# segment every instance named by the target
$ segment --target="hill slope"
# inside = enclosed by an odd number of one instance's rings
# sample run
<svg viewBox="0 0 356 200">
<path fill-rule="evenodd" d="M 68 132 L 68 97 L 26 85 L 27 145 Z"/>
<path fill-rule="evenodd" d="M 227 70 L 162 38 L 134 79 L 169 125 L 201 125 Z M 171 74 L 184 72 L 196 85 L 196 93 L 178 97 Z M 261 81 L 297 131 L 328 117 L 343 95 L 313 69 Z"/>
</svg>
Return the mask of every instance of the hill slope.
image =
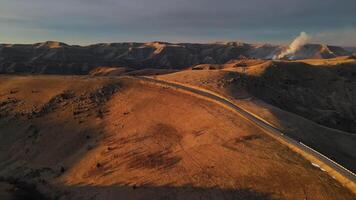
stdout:
<svg viewBox="0 0 356 200">
<path fill-rule="evenodd" d="M 228 87 L 231 96 L 236 96 L 235 92 L 239 92 L 244 91 L 256 97 L 282 109 L 292 112 L 312 120 L 323 125 L 352 133 L 356 133 L 356 106 L 355 102 L 356 96 L 355 89 L 356 73 L 356 60 L 345 57 L 334 59 L 320 59 L 296 61 L 291 62 L 283 61 L 245 60 L 235 61 L 222 65 L 210 65 L 212 64 L 199 65 L 192 67 L 193 71 L 189 70 L 161 77 L 176 81 L 204 85 L 204 82 L 215 82 L 222 87 L 214 89 L 219 92 L 225 91 Z M 197 70 L 203 70 L 203 72 L 195 71 Z"/>
<path fill-rule="evenodd" d="M 193 69 L 156 77 L 160 79 L 206 88 L 230 99 L 239 105 L 273 124 L 295 139 L 301 141 L 340 163 L 352 171 L 356 171 L 356 156 L 353 149 L 356 144 L 355 114 L 355 79 L 354 75 L 355 65 L 354 60 L 330 59 L 332 60 L 307 60 L 302 62 L 272 61 L 253 60 L 249 61 L 238 61 L 219 66 L 213 65 L 200 65 Z M 221 70 L 213 70 L 217 68 Z"/>
<path fill-rule="evenodd" d="M 0 126 L 1 130 L 0 135 L 0 181 L 17 180 L 10 183 L 15 185 L 20 181 L 36 184 L 38 191 L 63 199 L 145 199 L 150 198 L 197 199 L 205 198 L 216 199 L 301 199 L 312 197 L 318 199 L 354 199 L 353 194 L 341 186 L 326 174 L 299 156 L 270 138 L 259 129 L 238 115 L 230 112 L 212 103 L 167 88 L 150 85 L 124 78 L 104 78 L 41 76 L 1 76 L 0 83 Z M 0 186 L 12 187 L 1 183 Z"/>
</svg>

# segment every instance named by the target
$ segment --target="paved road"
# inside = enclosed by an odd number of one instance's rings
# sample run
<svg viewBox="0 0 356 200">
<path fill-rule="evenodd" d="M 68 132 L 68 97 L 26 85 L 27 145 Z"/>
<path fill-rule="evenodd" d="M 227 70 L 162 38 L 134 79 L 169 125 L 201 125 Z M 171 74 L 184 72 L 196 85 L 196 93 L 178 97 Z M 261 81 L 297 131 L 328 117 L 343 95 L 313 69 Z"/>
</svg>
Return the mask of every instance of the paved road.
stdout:
<svg viewBox="0 0 356 200">
<path fill-rule="evenodd" d="M 323 164 L 326 165 L 345 178 L 350 181 L 349 185 L 351 184 L 350 188 L 354 191 L 356 183 L 356 175 L 352 172 L 348 170 L 334 161 L 325 156 L 302 143 L 295 140 L 282 133 L 282 131 L 270 124 L 266 121 L 251 113 L 243 109 L 231 102 L 229 100 L 204 90 L 183 85 L 176 83 L 168 82 L 147 77 L 135 77 L 138 79 L 143 81 L 171 87 L 180 90 L 198 95 L 218 103 L 222 104 L 227 107 L 235 111 L 241 115 L 248 120 L 252 122 L 261 128 L 264 129 L 267 134 L 278 140 L 302 151 L 313 157 Z"/>
</svg>

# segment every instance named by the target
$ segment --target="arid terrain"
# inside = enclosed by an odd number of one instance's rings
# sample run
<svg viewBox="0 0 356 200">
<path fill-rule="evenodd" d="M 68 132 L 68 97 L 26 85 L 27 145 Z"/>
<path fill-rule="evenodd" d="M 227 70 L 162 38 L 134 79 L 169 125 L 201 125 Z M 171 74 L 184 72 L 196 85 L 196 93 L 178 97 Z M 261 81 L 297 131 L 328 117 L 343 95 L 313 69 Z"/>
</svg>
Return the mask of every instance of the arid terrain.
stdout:
<svg viewBox="0 0 356 200">
<path fill-rule="evenodd" d="M 259 44 L 251 44 L 239 42 L 214 43 L 208 44 L 181 43 L 177 44 L 162 42 L 138 43 L 109 43 L 95 44 L 86 46 L 70 45 L 64 43 L 52 41 L 48 41 L 43 43 L 29 44 L 25 45 L 21 44 L 0 44 L 0 73 L 31 73 L 54 74 L 86 74 L 91 70 L 99 66 L 108 66 L 132 68 L 137 70 L 149 68 L 162 69 L 183 69 L 190 66 L 200 64 L 223 64 L 233 59 L 246 58 L 270 59 L 288 47 L 281 45 Z M 352 54 L 341 47 L 314 44 L 310 44 L 297 51 L 293 59 L 320 58 L 333 58 L 339 56 L 344 56 Z"/>
<path fill-rule="evenodd" d="M 165 88 L 146 84 L 127 78 L 108 78 L 41 76 L 1 76 L 1 170 L 0 175 L 5 180 L 14 180 L 14 184 L 23 181 L 35 184 L 42 193 L 65 199 L 113 199 L 122 198 L 126 199 L 161 198 L 170 197 L 180 199 L 190 198 L 265 199 L 300 199 L 311 197 L 318 199 L 352 199 L 353 195 L 329 176 L 287 148 L 267 136 L 259 129 L 239 116 L 209 102 Z"/>
<path fill-rule="evenodd" d="M 202 65 L 194 66 L 193 69 L 166 75 L 156 76 L 160 79 L 196 86 L 210 90 L 227 97 L 246 109 L 257 114 L 286 132 L 298 141 L 302 141 L 346 166 L 354 172 L 356 168 L 354 146 L 356 142 L 355 132 L 356 112 L 355 73 L 356 61 L 347 57 L 342 57 L 337 59 L 321 60 L 306 60 L 289 62 L 283 61 L 274 61 L 254 60 L 234 61 L 230 63 L 218 66 L 214 65 Z"/>
<path fill-rule="evenodd" d="M 268 103 L 287 111 L 292 112 L 316 122 L 322 125 L 352 133 L 356 133 L 356 95 L 355 91 L 356 75 L 356 60 L 345 57 L 334 59 L 318 60 L 284 61 L 244 60 L 230 61 L 230 63 L 221 65 L 211 65 L 209 64 L 192 66 L 193 71 L 189 70 L 184 71 L 165 76 L 160 76 L 161 79 L 185 83 L 203 87 L 238 99 L 252 97 L 256 97 Z"/>
<path fill-rule="evenodd" d="M 55 42 L 47 42 L 30 45 L 0 45 L 0 100 L 0 199 L 74 199 L 239 199 L 243 200 L 282 199 L 307 199 L 354 200 L 356 192 L 345 186 L 325 171 L 270 136 L 262 129 L 241 115 L 209 100 L 165 86 L 148 82 L 136 77 L 145 76 L 155 79 L 185 85 L 215 93 L 272 124 L 288 136 L 309 146 L 352 171 L 356 172 L 356 59 L 342 48 L 323 45 L 306 45 L 295 55 L 298 60 L 271 60 L 273 55 L 283 50 L 284 46 L 262 45 L 253 45 L 242 43 L 191 44 L 147 43 L 98 44 L 84 47 Z"/>
</svg>

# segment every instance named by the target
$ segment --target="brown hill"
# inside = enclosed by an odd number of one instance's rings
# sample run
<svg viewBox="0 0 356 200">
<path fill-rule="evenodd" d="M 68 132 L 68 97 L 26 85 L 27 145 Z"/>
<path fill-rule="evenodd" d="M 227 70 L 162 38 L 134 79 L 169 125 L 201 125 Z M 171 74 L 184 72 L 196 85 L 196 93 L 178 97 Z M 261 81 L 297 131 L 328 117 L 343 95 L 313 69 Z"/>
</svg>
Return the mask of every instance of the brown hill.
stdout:
<svg viewBox="0 0 356 200">
<path fill-rule="evenodd" d="M 278 199 L 353 199 L 354 195 L 322 171 L 271 138 L 240 116 L 210 102 L 168 88 L 147 84 L 127 78 L 110 77 L 48 76 L 0 76 L 0 149 L 0 197 L 12 198 L 21 195 L 24 199 L 39 198 L 44 195 L 59 199 L 162 199 L 166 198 L 181 199 L 239 199 L 243 200 Z"/>
<path fill-rule="evenodd" d="M 356 105 L 354 99 L 356 99 L 355 91 L 356 69 L 356 60 L 345 57 L 341 57 L 336 59 L 320 60 L 320 59 L 297 61 L 292 62 L 286 61 L 276 61 L 250 60 L 230 62 L 229 64 L 221 65 L 197 65 L 191 69 L 225 69 L 215 73 L 220 74 L 226 74 L 226 78 L 222 77 L 209 78 L 215 81 L 226 81 L 231 78 L 232 83 L 228 84 L 232 91 L 238 88 L 243 88 L 252 95 L 273 105 L 283 109 L 297 114 L 312 120 L 320 124 L 330 127 L 349 132 L 356 133 Z M 194 74 L 194 71 L 183 71 L 182 73 L 190 77 L 189 73 Z M 185 80 L 183 77 L 179 81 L 187 82 L 189 79 Z M 175 74 L 167 76 L 174 78 Z M 206 81 L 204 76 L 201 81 Z"/>
<path fill-rule="evenodd" d="M 353 148 L 356 144 L 356 120 L 355 116 L 356 110 L 355 76 L 356 62 L 345 57 L 343 58 L 325 60 L 285 61 L 240 61 L 223 66 L 221 70 L 187 70 L 157 77 L 161 79 L 197 86 L 211 90 L 230 99 L 246 109 L 260 116 L 275 125 L 295 139 L 309 145 L 320 152 L 341 163 L 349 169 L 356 171 L 355 155 Z M 208 65 L 203 69 L 209 69 Z"/>
<path fill-rule="evenodd" d="M 131 70 L 124 67 L 115 67 L 105 66 L 101 66 L 96 68 L 95 68 L 89 72 L 89 75 L 94 76 L 117 76 L 124 75 L 126 72 L 131 71 Z"/>
</svg>

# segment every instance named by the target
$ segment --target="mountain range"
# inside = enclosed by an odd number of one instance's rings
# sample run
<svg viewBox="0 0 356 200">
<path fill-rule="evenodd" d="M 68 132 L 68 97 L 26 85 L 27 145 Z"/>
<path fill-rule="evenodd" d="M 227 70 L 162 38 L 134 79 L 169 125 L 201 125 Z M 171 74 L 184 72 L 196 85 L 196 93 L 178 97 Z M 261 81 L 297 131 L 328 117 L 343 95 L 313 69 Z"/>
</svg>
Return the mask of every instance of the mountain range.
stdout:
<svg viewBox="0 0 356 200">
<path fill-rule="evenodd" d="M 154 68 L 159 69 L 182 69 L 199 64 L 223 64 L 232 60 L 248 58 L 267 59 L 271 59 L 289 47 L 284 45 L 258 44 L 252 44 L 237 42 L 215 43 L 204 44 L 194 43 L 177 43 L 177 44 L 162 42 L 138 43 L 103 43 L 84 46 L 72 45 L 54 41 L 47 41 L 47 42 L 31 44 L 0 44 L 0 73 L 25 73 L 48 74 L 87 74 L 93 69 L 100 66 L 121 67 L 128 67 L 136 69 Z M 292 59 L 327 58 L 332 58 L 340 56 L 350 55 L 352 53 L 341 47 L 318 44 L 307 44 L 302 47 L 293 55 Z"/>
</svg>

